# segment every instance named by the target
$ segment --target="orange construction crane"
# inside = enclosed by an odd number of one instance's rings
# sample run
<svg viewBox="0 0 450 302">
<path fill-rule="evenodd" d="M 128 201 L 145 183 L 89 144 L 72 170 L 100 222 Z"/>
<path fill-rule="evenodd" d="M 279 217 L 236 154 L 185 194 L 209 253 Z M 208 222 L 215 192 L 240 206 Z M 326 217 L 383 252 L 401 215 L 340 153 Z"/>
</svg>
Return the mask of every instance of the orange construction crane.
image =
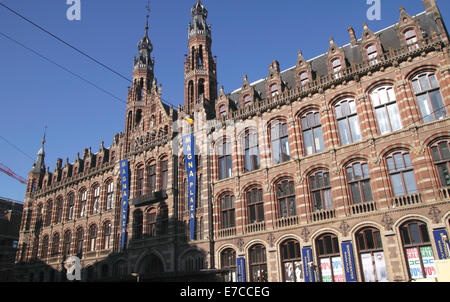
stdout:
<svg viewBox="0 0 450 302">
<path fill-rule="evenodd" d="M 0 171 L 15 179 L 24 184 L 27 184 L 27 182 L 24 178 L 17 175 L 6 166 L 1 163 L 0 164 Z"/>
</svg>

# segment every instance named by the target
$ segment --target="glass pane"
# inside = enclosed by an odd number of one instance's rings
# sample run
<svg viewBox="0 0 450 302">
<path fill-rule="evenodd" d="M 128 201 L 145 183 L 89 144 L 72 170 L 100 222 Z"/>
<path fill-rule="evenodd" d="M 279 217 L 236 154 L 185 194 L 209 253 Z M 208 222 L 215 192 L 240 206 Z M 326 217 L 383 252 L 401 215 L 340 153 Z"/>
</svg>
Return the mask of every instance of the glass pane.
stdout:
<svg viewBox="0 0 450 302">
<path fill-rule="evenodd" d="M 273 149 L 272 147 L 273 155 L 273 159 L 275 163 L 281 163 L 280 143 L 280 141 L 279 140 L 275 140 L 277 141 L 273 141 L 272 143 Z"/>
<path fill-rule="evenodd" d="M 390 129 L 386 111 L 385 107 L 381 107 L 381 108 L 376 109 L 376 114 L 378 123 L 380 130 L 380 134 L 385 134 L 390 133 L 391 129 Z"/>
<path fill-rule="evenodd" d="M 324 186 L 329 187 L 330 185 L 329 173 L 325 173 L 323 174 L 324 180 Z"/>
<path fill-rule="evenodd" d="M 362 186 L 364 198 L 365 203 L 366 202 L 373 201 L 373 197 L 370 184 L 370 181 L 367 180 L 362 182 Z"/>
<path fill-rule="evenodd" d="M 313 113 L 309 113 L 307 116 L 307 119 L 309 127 L 313 127 L 315 123 L 314 122 L 314 115 Z"/>
<path fill-rule="evenodd" d="M 427 226 L 425 224 L 421 224 L 420 226 L 420 230 L 422 238 L 424 243 L 430 242 L 430 239 L 428 233 Z"/>
<path fill-rule="evenodd" d="M 425 246 L 427 247 L 422 247 L 420 248 L 420 252 L 422 259 L 423 264 L 426 277 L 427 278 L 435 278 L 437 277 L 436 270 L 434 264 L 434 258 L 431 246 Z"/>
<path fill-rule="evenodd" d="M 322 210 L 322 203 L 321 196 L 320 192 L 314 192 L 313 195 L 314 198 L 314 202 L 315 210 L 318 211 Z"/>
<path fill-rule="evenodd" d="M 340 133 L 341 143 L 342 145 L 346 145 L 350 144 L 350 130 L 348 124 L 346 119 L 338 121 L 339 133 Z"/>
<path fill-rule="evenodd" d="M 386 90 L 388 94 L 389 100 L 391 102 L 395 101 L 396 99 L 395 93 L 393 88 L 391 88 L 393 87 L 389 88 Z"/>
<path fill-rule="evenodd" d="M 322 152 L 324 149 L 324 144 L 323 139 L 322 128 L 320 127 L 314 129 L 314 130 L 315 148 L 317 153 Z"/>
<path fill-rule="evenodd" d="M 287 137 L 282 139 L 282 158 L 283 162 L 291 160 L 290 159 L 290 157 L 289 142 Z"/>
<path fill-rule="evenodd" d="M 380 102 L 381 104 L 385 104 L 389 102 L 388 96 L 386 90 L 383 89 L 378 92 L 378 94 L 380 98 Z"/>
<path fill-rule="evenodd" d="M 394 157 L 395 165 L 397 170 L 401 170 L 405 168 L 404 162 L 403 161 L 403 157 L 401 153 L 396 153 L 395 155 L 394 153 Z"/>
<path fill-rule="evenodd" d="M 422 90 L 427 90 L 431 89 L 431 87 L 428 80 L 428 78 L 425 74 L 425 76 L 422 76 L 419 78 L 420 84 L 422 88 Z"/>
<path fill-rule="evenodd" d="M 421 92 L 421 91 L 418 80 L 413 80 L 415 81 L 412 81 L 413 88 L 416 95 L 417 94 Z"/>
<path fill-rule="evenodd" d="M 375 247 L 375 245 L 373 235 L 371 230 L 367 230 L 364 232 L 365 234 L 367 244 L 367 248 L 370 249 L 374 249 Z"/>
<path fill-rule="evenodd" d="M 363 174 L 363 178 L 369 178 L 370 176 L 368 168 L 368 165 L 366 164 L 362 164 Z"/>
<path fill-rule="evenodd" d="M 435 146 L 431 148 L 432 157 L 434 162 L 436 162 L 441 160 L 441 156 L 439 152 L 438 147 Z"/>
<path fill-rule="evenodd" d="M 422 243 L 422 242 L 419 231 L 419 228 L 417 224 L 418 223 L 414 223 L 409 225 L 409 228 L 412 241 L 412 244 L 418 244 Z"/>
<path fill-rule="evenodd" d="M 250 150 L 248 149 L 246 150 L 245 151 L 245 168 L 247 172 L 253 171 L 252 170 L 252 161 L 250 155 Z"/>
<path fill-rule="evenodd" d="M 401 179 L 401 174 L 392 174 L 391 177 L 394 194 L 396 196 L 401 196 L 405 195 L 402 178 Z"/>
<path fill-rule="evenodd" d="M 356 105 L 355 101 L 349 101 L 349 110 L 351 114 L 355 114 L 357 112 L 356 109 Z"/>
<path fill-rule="evenodd" d="M 317 126 L 321 125 L 320 115 L 321 114 L 317 113 L 315 115 L 315 125 Z"/>
<path fill-rule="evenodd" d="M 392 157 L 388 157 L 390 158 L 387 158 L 387 163 L 389 172 L 391 172 L 396 170 L 394 164 L 393 158 Z"/>
<path fill-rule="evenodd" d="M 413 194 L 418 192 L 414 175 L 415 174 L 411 171 L 409 171 L 404 173 L 404 177 L 407 190 L 407 194 Z"/>
<path fill-rule="evenodd" d="M 324 197 L 325 209 L 333 209 L 333 206 L 331 194 L 331 190 L 329 189 L 323 191 Z"/>
<path fill-rule="evenodd" d="M 449 160 L 450 158 L 450 152 L 448 146 L 448 142 L 441 142 L 443 143 L 439 143 L 439 150 L 443 160 Z"/>
<path fill-rule="evenodd" d="M 376 282 L 375 277 L 373 264 L 372 255 L 369 253 L 365 253 L 367 254 L 361 254 L 361 260 L 363 268 L 364 280 L 366 282 Z"/>
<path fill-rule="evenodd" d="M 407 245 L 411 244 L 411 241 L 407 227 L 403 226 L 405 227 L 401 227 L 400 229 L 402 236 L 403 242 L 406 246 Z"/>
<path fill-rule="evenodd" d="M 349 103 L 347 102 L 342 102 L 341 105 L 342 112 L 343 116 L 348 116 L 350 114 L 350 110 Z"/>
<path fill-rule="evenodd" d="M 424 95 L 417 96 L 417 98 L 419 106 L 424 122 L 430 122 L 434 121 L 434 116 L 432 113 L 433 110 L 432 109 L 430 102 L 429 102 L 427 94 L 422 94 Z"/>
<path fill-rule="evenodd" d="M 445 163 L 437 165 L 439 175 L 442 187 L 443 186 L 450 186 L 450 177 L 447 165 L 447 163 Z"/>
<path fill-rule="evenodd" d="M 435 74 L 431 74 L 433 75 L 429 75 L 429 78 L 432 88 L 439 88 L 439 85 L 436 77 Z"/>
<path fill-rule="evenodd" d="M 372 101 L 373 106 L 376 107 L 380 105 L 380 100 L 378 94 L 378 92 L 373 92 L 370 96 L 370 97 Z"/>
<path fill-rule="evenodd" d="M 281 217 L 286 218 L 284 217 L 288 217 L 286 205 L 286 199 L 282 199 L 281 201 L 280 199 L 280 211 Z"/>
<path fill-rule="evenodd" d="M 357 164 L 353 165 L 353 167 L 355 175 L 354 174 L 355 178 L 356 179 L 361 179 L 362 177 L 362 171 L 361 166 L 358 162 Z"/>
<path fill-rule="evenodd" d="M 314 154 L 314 145 L 312 131 L 310 130 L 306 131 L 305 130 L 304 134 L 305 150 L 307 155 L 311 155 Z"/>
<path fill-rule="evenodd" d="M 321 259 L 320 260 L 320 266 L 321 270 L 322 282 L 333 282 L 331 268 L 331 263 L 329 258 L 323 258 Z"/>
<path fill-rule="evenodd" d="M 378 282 L 388 282 L 387 271 L 385 261 L 384 253 L 382 252 L 377 252 L 379 253 L 374 253 L 374 257 L 376 272 Z"/>
<path fill-rule="evenodd" d="M 410 154 L 409 153 L 405 153 L 403 156 L 404 158 L 405 166 L 406 168 L 410 168 L 412 167 L 412 163 L 410 158 Z"/>
<path fill-rule="evenodd" d="M 396 131 L 401 129 L 402 127 L 402 125 L 400 115 L 399 113 L 397 104 L 396 103 L 388 106 L 387 108 L 390 120 L 392 131 Z"/>
<path fill-rule="evenodd" d="M 434 112 L 435 110 L 436 119 L 440 119 L 446 116 L 446 109 L 443 103 L 441 94 L 439 90 L 435 90 L 437 91 L 430 92 L 430 97 L 433 108 Z"/>
<path fill-rule="evenodd" d="M 361 202 L 361 196 L 359 188 L 359 184 L 358 183 L 354 183 L 350 185 L 352 195 L 353 199 L 353 203 L 356 204 L 362 203 Z"/>
<path fill-rule="evenodd" d="M 353 179 L 353 169 L 354 168 L 350 167 L 346 169 L 347 173 L 347 175 L 348 181 L 352 181 Z"/>
<path fill-rule="evenodd" d="M 351 132 L 353 140 L 353 142 L 356 142 L 361 141 L 362 137 L 361 138 L 361 134 L 358 117 L 357 116 L 353 116 L 349 118 L 349 120 L 351 127 Z"/>
<path fill-rule="evenodd" d="M 381 236 L 379 231 L 375 231 L 377 232 L 374 232 L 376 245 L 376 248 L 381 248 L 383 247 L 382 244 Z"/>
<path fill-rule="evenodd" d="M 295 216 L 296 214 L 296 210 L 295 197 L 289 197 L 289 212 L 290 216 Z"/>
<path fill-rule="evenodd" d="M 342 106 L 338 105 L 336 107 L 335 105 L 336 116 L 337 118 L 341 118 L 343 116 L 341 111 L 341 107 Z"/>
<path fill-rule="evenodd" d="M 258 221 L 264 221 L 264 211 L 263 204 L 259 204 L 258 207 Z"/>
</svg>

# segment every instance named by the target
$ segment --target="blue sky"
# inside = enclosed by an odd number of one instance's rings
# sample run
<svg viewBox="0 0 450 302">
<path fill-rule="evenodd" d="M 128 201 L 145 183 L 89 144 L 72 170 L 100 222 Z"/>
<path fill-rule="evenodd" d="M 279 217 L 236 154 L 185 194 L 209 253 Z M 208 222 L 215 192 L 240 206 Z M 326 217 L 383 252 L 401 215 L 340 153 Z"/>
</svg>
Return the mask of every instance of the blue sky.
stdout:
<svg viewBox="0 0 450 302">
<path fill-rule="evenodd" d="M 359 39 L 362 32 L 362 25 L 365 21 L 374 32 L 396 23 L 399 17 L 399 7 L 404 6 L 407 12 L 414 15 L 424 10 L 422 0 L 381 0 L 381 21 L 369 21 L 365 15 L 370 6 L 363 0 L 334 1 L 330 0 L 282 0 L 278 1 L 260 0 L 202 0 L 209 12 L 208 21 L 212 26 L 213 52 L 219 62 L 217 68 L 219 85 L 223 85 L 227 93 L 241 87 L 244 73 L 252 82 L 267 76 L 270 62 L 275 59 L 279 61 L 282 71 L 295 65 L 298 50 L 302 50 L 305 58 L 310 59 L 328 51 L 330 36 L 341 46 L 349 43 L 347 26 L 353 26 Z M 123 131 L 125 119 L 125 104 L 102 92 L 8 40 L 0 35 L 0 135 L 32 157 L 36 157 L 45 126 L 47 126 L 46 163 L 53 172 L 58 157 L 73 162 L 77 152 L 82 153 L 84 148 L 92 147 L 92 152 L 97 152 L 102 140 L 108 148 L 115 134 Z M 137 42 L 142 38 L 144 31 L 147 0 L 81 0 L 81 21 L 70 21 L 65 17 L 68 6 L 65 0 L 32 1 L 26 0 L 0 0 L 3 3 L 120 73 L 131 78 L 133 57 L 137 54 Z M 154 47 L 156 77 L 162 85 L 163 99 L 175 105 L 184 104 L 184 55 L 187 51 L 187 25 L 190 20 L 190 10 L 196 0 L 151 0 L 150 37 Z M 13 38 L 99 86 L 125 101 L 128 82 L 77 53 L 6 10 L 0 6 L 0 32 Z M 21 176 L 26 178 L 34 162 L 0 138 L 0 161 Z M 24 200 L 25 186 L 0 172 L 0 196 L 20 200 Z M 437 0 L 446 23 L 449 19 L 450 0 Z"/>
</svg>

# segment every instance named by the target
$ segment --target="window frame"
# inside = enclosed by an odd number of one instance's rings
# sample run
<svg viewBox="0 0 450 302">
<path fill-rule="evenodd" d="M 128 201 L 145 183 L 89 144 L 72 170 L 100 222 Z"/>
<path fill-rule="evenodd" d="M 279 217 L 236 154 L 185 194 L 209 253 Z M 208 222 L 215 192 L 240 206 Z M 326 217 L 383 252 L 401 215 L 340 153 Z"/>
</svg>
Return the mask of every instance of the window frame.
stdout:
<svg viewBox="0 0 450 302">
<path fill-rule="evenodd" d="M 444 101 L 441 90 L 440 84 L 435 71 L 431 71 L 429 72 L 423 72 L 413 77 L 410 81 L 414 95 L 418 106 L 418 110 L 421 116 L 422 121 L 425 123 L 441 120 L 447 117 L 447 107 Z M 434 100 L 437 102 L 441 101 L 441 104 L 433 104 L 433 100 L 431 96 L 434 92 L 438 97 L 439 95 L 439 100 Z M 425 106 L 431 113 L 424 116 L 424 112 L 422 112 L 422 106 Z M 426 78 L 426 82 L 429 88 L 423 87 L 423 82 L 420 80 L 425 77 Z M 443 111 L 444 115 L 438 117 L 437 113 Z M 420 98 L 426 95 L 426 99 L 422 100 Z M 435 108 L 436 105 L 442 105 L 441 107 Z M 432 120 L 428 119 L 432 116 Z M 427 103 L 422 103 L 424 101 Z"/>
<path fill-rule="evenodd" d="M 244 173 L 247 173 L 261 169 L 260 168 L 260 160 L 259 145 L 258 134 L 256 131 L 252 131 L 247 129 L 244 134 L 243 138 L 244 158 Z"/>
<path fill-rule="evenodd" d="M 276 183 L 275 192 L 278 206 L 279 216 L 280 218 L 284 218 L 293 217 L 297 216 L 297 209 L 295 189 L 295 184 L 293 180 L 289 179 L 284 179 Z M 281 186 L 283 186 L 284 184 L 286 189 L 287 187 L 287 192 L 282 192 Z M 283 210 L 283 203 L 286 215 L 284 215 Z M 293 200 L 293 209 L 291 203 Z M 280 193 L 286 193 L 282 195 Z"/>
<path fill-rule="evenodd" d="M 364 161 L 357 161 L 347 165 L 345 169 L 350 198 L 351 202 L 353 205 L 357 204 L 361 204 L 374 201 L 373 192 L 371 182 L 370 172 L 369 170 L 368 163 Z M 354 193 L 352 189 L 352 184 L 357 184 L 358 188 L 358 192 L 360 197 L 360 201 L 355 203 L 355 198 Z M 364 182 L 368 182 L 368 187 L 370 190 L 371 200 L 366 200 L 367 198 L 366 193 L 364 189 Z M 355 173 L 355 166 L 360 165 L 361 177 L 357 179 L 357 173 Z M 352 170 L 352 175 L 350 178 L 349 171 L 350 167 Z M 365 170 L 363 166 L 367 167 Z"/>
<path fill-rule="evenodd" d="M 395 90 L 392 85 L 384 85 L 373 89 L 369 95 L 372 105 L 377 123 L 378 131 L 380 135 L 388 134 L 403 129 L 403 124 L 401 116 L 399 109 Z M 383 133 L 378 113 L 380 109 L 384 109 L 382 111 L 383 116 L 387 121 L 388 131 L 384 132 Z M 394 130 L 393 125 L 394 117 L 391 113 L 388 108 L 394 108 L 397 114 L 398 114 L 397 119 L 401 128 Z M 388 101 L 383 104 L 379 93 L 384 90 Z M 378 104 L 376 104 L 375 94 L 378 99 Z M 391 96 L 393 96 L 395 100 L 390 100 Z M 392 90 L 392 94 L 389 93 L 389 90 Z"/>
<path fill-rule="evenodd" d="M 232 228 L 236 227 L 235 205 L 235 199 L 233 194 L 232 196 L 232 194 L 228 192 L 223 194 L 222 195 L 219 199 L 220 205 L 221 229 L 225 229 Z M 227 206 L 227 198 L 229 201 L 229 206 Z"/>
<path fill-rule="evenodd" d="M 335 113 L 340 142 L 342 146 L 346 146 L 351 144 L 360 142 L 363 140 L 359 118 L 358 113 L 356 100 L 352 98 L 347 98 L 339 101 L 335 103 L 333 107 Z M 345 126 L 349 136 L 346 144 L 343 139 L 343 134 L 341 130 L 341 121 L 345 121 Z M 353 129 L 351 119 L 356 117 L 357 127 L 359 128 Z M 341 108 L 348 108 L 348 114 L 344 113 Z M 354 113 L 352 110 L 352 106 L 349 104 L 354 103 Z M 359 132 L 359 139 L 355 137 Z M 343 107 L 343 106 L 344 103 L 348 104 Z"/>
<path fill-rule="evenodd" d="M 313 212 L 317 212 L 330 210 L 334 209 L 334 204 L 332 196 L 332 191 L 330 174 L 328 170 L 316 170 L 308 176 L 309 186 L 309 191 L 310 193 Z M 329 209 L 326 205 L 325 191 L 329 191 L 330 200 L 331 206 Z M 320 193 L 321 203 L 320 208 L 317 207 L 316 193 Z M 320 185 L 318 176 L 322 173 L 323 186 L 318 187 L 318 183 Z M 328 179 L 328 185 L 324 180 Z M 313 181 L 316 183 L 313 187 Z M 329 175 L 326 178 L 325 175 Z M 314 176 L 314 180 L 312 179 Z"/>
<path fill-rule="evenodd" d="M 276 164 L 280 164 L 291 160 L 291 155 L 289 135 L 289 131 L 288 126 L 286 121 L 282 120 L 275 120 L 270 123 L 269 136 L 270 134 L 270 141 L 272 157 L 272 161 Z M 286 148 L 287 153 L 285 155 L 283 152 L 283 147 L 284 143 Z M 279 160 L 277 159 L 275 154 L 279 154 Z M 278 147 L 275 151 L 275 145 L 278 145 Z"/>
<path fill-rule="evenodd" d="M 294 275 L 293 273 L 294 280 L 291 282 L 300 282 L 304 280 L 303 271 L 303 266 L 302 261 L 300 244 L 297 240 L 293 239 L 287 239 L 280 244 L 280 256 L 282 267 L 281 266 L 283 277 L 283 282 L 287 282 L 286 264 L 291 264 L 293 269 Z M 295 273 L 296 263 L 300 263 L 300 277 Z M 290 245 L 292 242 L 294 254 L 295 255 L 291 255 L 292 250 Z M 300 278 L 297 280 L 298 276 Z"/>
<path fill-rule="evenodd" d="M 392 195 L 396 197 L 409 195 L 416 194 L 419 192 L 417 185 L 417 181 L 414 169 L 409 151 L 402 150 L 398 150 L 391 153 L 385 157 L 386 165 L 389 176 L 390 183 L 391 187 Z M 400 195 L 396 194 L 395 189 L 393 177 L 395 175 L 400 175 L 402 184 L 402 189 L 404 193 Z M 409 173 L 411 172 L 414 179 L 415 192 L 409 192 L 407 184 L 405 180 L 405 174 Z M 403 165 L 404 168 L 398 169 L 395 157 L 396 154 L 401 154 Z M 394 165 L 394 169 L 391 170 L 389 163 L 389 159 L 391 159 Z M 405 159 L 405 155 L 409 157 L 409 161 L 408 161 L 411 165 L 410 167 L 406 166 L 407 162 Z"/>
<path fill-rule="evenodd" d="M 317 154 L 325 151 L 325 145 L 323 135 L 323 131 L 320 114 L 317 110 L 309 110 L 300 116 L 299 120 L 300 128 L 302 132 L 303 140 L 303 148 L 306 156 Z M 310 133 L 312 145 L 308 146 L 306 138 L 309 131 Z M 321 149 L 319 151 L 317 148 L 316 141 L 318 138 L 321 145 Z M 321 137 L 315 137 L 319 134 L 316 133 L 319 128 L 320 130 Z M 312 148 L 312 152 L 308 152 L 308 147 Z M 308 117 L 312 115 L 312 119 Z M 311 125 L 310 121 L 312 121 L 312 125 Z"/>
<path fill-rule="evenodd" d="M 248 252 L 249 258 L 249 268 L 250 282 L 267 282 L 268 280 L 267 260 L 266 249 L 263 244 L 256 244 L 249 248 Z M 264 272 L 258 278 L 257 280 L 254 280 L 254 269 L 259 269 L 257 270 Z"/>
<path fill-rule="evenodd" d="M 447 149 L 450 153 L 450 140 L 439 140 L 430 146 L 431 157 L 437 177 L 438 182 L 439 186 L 443 188 L 450 186 L 450 155 L 447 159 L 442 153 L 441 144 L 447 144 Z M 441 173 L 440 167 L 445 166 L 446 172 Z M 443 178 L 449 178 L 448 184 L 444 184 Z M 435 149 L 437 153 L 433 151 Z M 438 157 L 440 158 L 436 158 L 436 154 Z"/>
<path fill-rule="evenodd" d="M 233 176 L 233 172 L 232 143 L 225 139 L 223 139 L 218 146 L 218 179 L 221 180 L 227 179 L 232 177 Z M 222 169 L 224 168 L 225 170 Z"/>
<path fill-rule="evenodd" d="M 256 187 L 252 187 L 245 192 L 245 198 L 247 210 L 247 214 L 248 224 L 260 223 L 265 221 L 264 201 L 263 192 L 262 188 Z M 256 198 L 251 197 L 256 195 Z M 252 214 L 254 214 L 254 219 L 253 219 Z"/>
</svg>

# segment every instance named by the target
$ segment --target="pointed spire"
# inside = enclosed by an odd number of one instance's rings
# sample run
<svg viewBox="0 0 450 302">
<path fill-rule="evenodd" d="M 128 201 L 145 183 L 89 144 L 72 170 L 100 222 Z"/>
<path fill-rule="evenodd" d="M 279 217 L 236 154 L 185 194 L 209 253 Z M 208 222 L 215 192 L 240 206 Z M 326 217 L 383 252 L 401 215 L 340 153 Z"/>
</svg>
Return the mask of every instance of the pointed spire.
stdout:
<svg viewBox="0 0 450 302">
<path fill-rule="evenodd" d="M 31 171 L 33 173 L 43 173 L 45 170 L 45 154 L 44 147 L 46 140 L 46 134 L 47 126 L 45 126 L 43 138 L 41 142 L 42 142 L 41 148 L 38 151 L 36 160 Z"/>
</svg>

